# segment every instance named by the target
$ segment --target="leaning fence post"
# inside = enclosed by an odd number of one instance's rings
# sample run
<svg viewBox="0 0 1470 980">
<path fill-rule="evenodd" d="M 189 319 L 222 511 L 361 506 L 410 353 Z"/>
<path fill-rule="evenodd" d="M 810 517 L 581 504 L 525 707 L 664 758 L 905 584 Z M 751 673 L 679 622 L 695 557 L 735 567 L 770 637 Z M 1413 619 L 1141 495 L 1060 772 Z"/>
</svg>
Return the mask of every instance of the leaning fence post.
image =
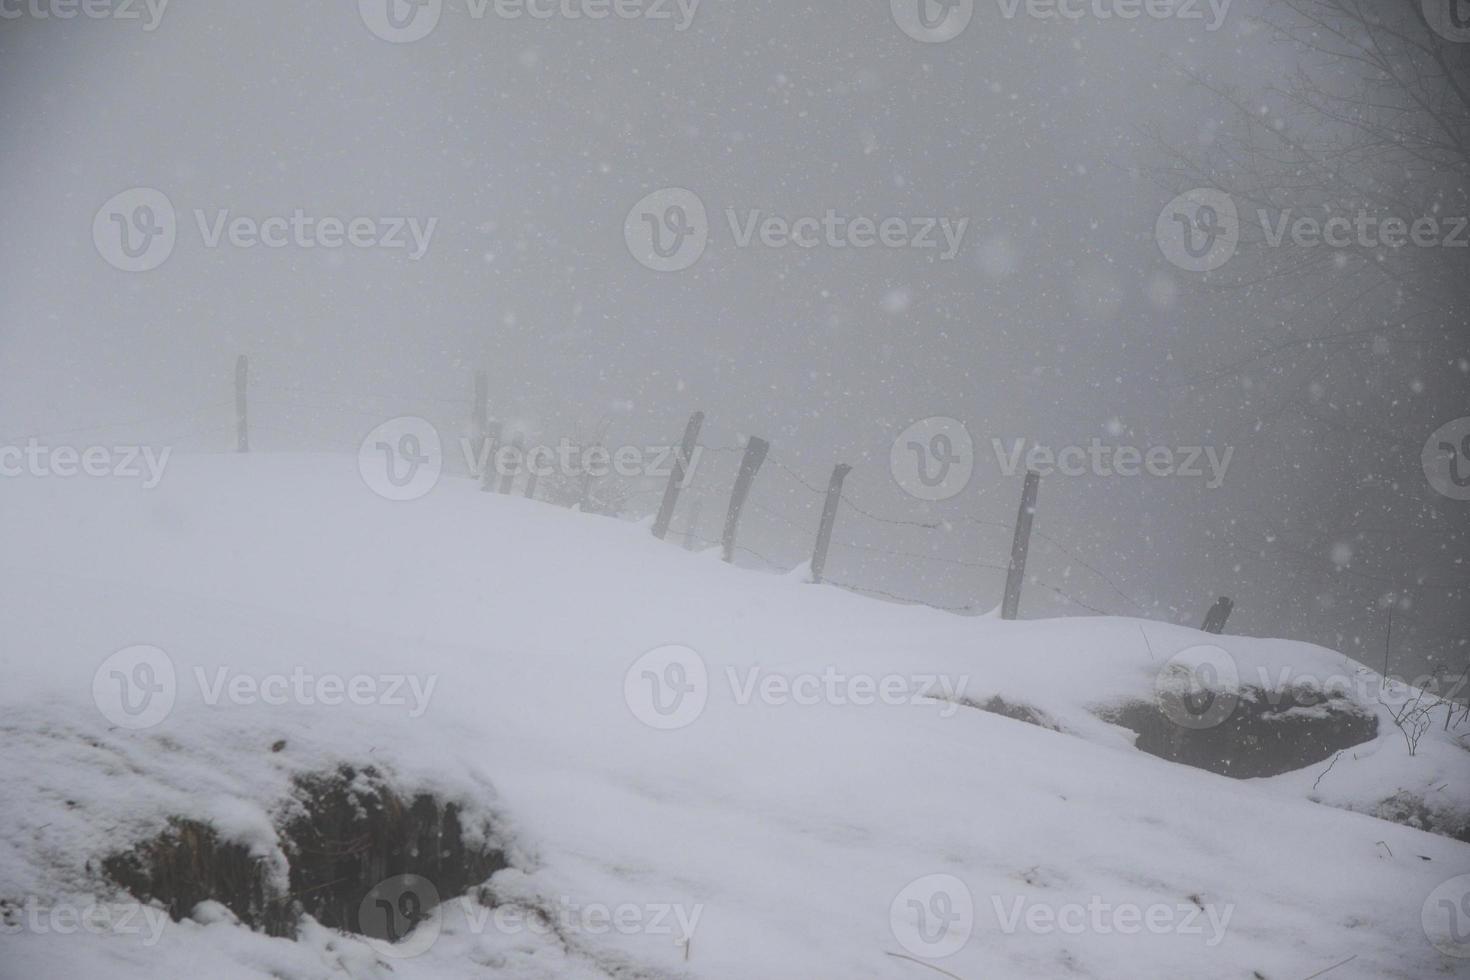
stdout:
<svg viewBox="0 0 1470 980">
<path fill-rule="evenodd" d="M 653 535 L 662 540 L 666 535 L 675 511 L 680 491 L 686 479 L 686 467 L 691 465 L 692 455 L 706 415 L 701 411 L 695 411 L 687 422 L 678 457 L 674 462 L 674 467 L 670 474 L 653 528 Z"/>
<path fill-rule="evenodd" d="M 1201 628 L 1203 632 L 1215 634 L 1222 634 L 1226 623 L 1233 609 L 1233 600 L 1229 597 L 1221 596 L 1208 612 Z"/>
<path fill-rule="evenodd" d="M 244 354 L 237 356 L 235 378 L 235 389 L 237 453 L 249 453 L 247 398 L 248 370 L 248 359 Z"/>
<path fill-rule="evenodd" d="M 1017 519 L 1002 608 L 1002 619 L 1015 620 L 1018 611 L 1039 487 L 1040 475 L 1034 471 L 1028 471 L 1025 480 L 1022 498 Z"/>
<path fill-rule="evenodd" d="M 496 473 L 495 458 L 503 429 L 503 422 L 497 420 L 487 421 L 485 427 L 485 436 L 480 447 L 483 457 L 481 464 L 480 485 L 481 492 L 492 492 L 495 488 L 495 477 Z"/>
<path fill-rule="evenodd" d="M 476 449 L 483 449 L 487 433 L 486 428 L 488 420 L 488 380 L 487 373 L 483 370 L 477 370 L 474 376 L 474 390 L 473 403 L 471 412 L 472 436 L 476 441 Z"/>
<path fill-rule="evenodd" d="M 693 503 L 685 531 L 684 548 L 689 551 L 697 551 L 698 543 L 698 531 L 702 514 L 702 499 L 696 496 Z"/>
<path fill-rule="evenodd" d="M 835 520 L 840 502 L 843 484 L 852 467 L 845 464 L 837 464 L 833 469 L 828 487 L 811 563 L 811 574 L 813 584 L 821 582 Z"/>
<path fill-rule="evenodd" d="M 747 444 L 732 492 L 723 532 L 723 560 L 728 563 L 733 562 L 736 534 L 742 510 L 754 479 L 765 459 L 770 447 L 766 440 L 752 436 Z"/>
<path fill-rule="evenodd" d="M 539 481 L 539 474 L 534 467 L 527 465 L 527 471 L 528 475 L 525 487 L 525 498 L 535 500 Z"/>
<path fill-rule="evenodd" d="M 514 487 L 515 479 L 524 459 L 524 439 L 518 434 L 512 442 L 514 462 L 501 477 L 500 483 L 497 492 L 504 495 L 510 494 Z"/>
</svg>

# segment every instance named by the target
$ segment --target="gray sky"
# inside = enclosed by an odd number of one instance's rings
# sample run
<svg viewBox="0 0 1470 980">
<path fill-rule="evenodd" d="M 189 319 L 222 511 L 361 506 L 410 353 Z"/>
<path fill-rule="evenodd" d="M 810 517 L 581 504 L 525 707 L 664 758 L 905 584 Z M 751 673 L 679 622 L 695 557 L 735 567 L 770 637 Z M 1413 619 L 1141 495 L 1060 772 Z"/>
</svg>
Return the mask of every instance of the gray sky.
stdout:
<svg viewBox="0 0 1470 980">
<path fill-rule="evenodd" d="M 1277 312 L 1267 298 L 1211 294 L 1160 254 L 1153 226 L 1172 192 L 1139 172 L 1159 162 L 1150 128 L 1181 144 L 1205 143 L 1221 120 L 1165 66 L 1173 60 L 1246 86 L 1292 69 L 1292 54 L 1268 46 L 1239 2 L 1214 32 L 1200 22 L 1005 19 L 997 2 L 981 2 L 967 31 L 945 44 L 920 44 L 898 29 L 886 3 L 703 2 L 683 32 L 671 21 L 475 20 L 462 0 L 449 0 L 432 34 L 404 45 L 375 38 L 351 2 L 175 3 L 150 32 L 138 20 L 0 20 L 0 366 L 0 419 L 12 437 L 117 422 L 98 437 L 177 441 L 180 451 L 229 449 L 229 382 L 236 353 L 252 356 L 257 447 L 354 451 L 364 431 L 395 414 L 424 413 L 452 431 L 464 421 L 473 369 L 489 371 L 492 409 L 554 440 L 610 419 L 610 443 L 674 441 L 693 408 L 709 412 L 708 445 L 758 433 L 809 482 L 823 485 L 832 462 L 853 462 L 852 495 L 882 516 L 1012 521 L 1021 479 L 998 473 L 990 440 L 1234 448 L 1225 485 L 1210 491 L 1197 479 L 1058 477 L 1044 481 L 1037 527 L 1074 554 L 1040 543 L 1032 569 L 1079 601 L 1113 612 L 1195 622 L 1218 593 L 1237 597 L 1234 631 L 1320 641 L 1379 664 L 1383 619 L 1373 600 L 1397 587 L 1339 570 L 1341 540 L 1318 535 L 1285 554 L 1266 532 L 1276 516 L 1309 506 L 1324 482 L 1351 482 L 1354 460 L 1323 457 L 1261 422 L 1263 394 L 1233 376 L 1223 384 L 1183 385 L 1260 347 Z M 998 603 L 1001 572 L 892 555 L 894 551 L 1001 564 L 1010 544 L 1005 528 L 961 524 L 945 534 L 878 524 L 844 512 L 836 539 L 891 553 L 834 548 L 832 575 L 950 605 Z M 959 253 L 946 262 L 934 250 L 736 247 L 725 211 L 969 219 Z M 193 212 L 438 219 L 427 253 L 415 262 L 400 249 L 207 248 Z M 889 474 L 889 445 L 908 423 L 929 415 L 961 419 L 977 441 L 976 475 L 960 497 L 929 506 L 904 494 Z M 624 218 L 638 199 L 667 186 L 694 190 L 710 213 L 711 244 L 691 270 L 657 274 L 636 262 L 624 242 Z M 133 186 L 161 190 L 179 212 L 178 244 L 165 264 L 145 274 L 117 271 L 100 258 L 90 231 L 102 203 Z M 1463 538 L 1432 563 L 1457 589 L 1416 590 L 1397 627 L 1409 665 L 1451 654 L 1467 627 Z M 788 566 L 805 557 L 818 501 L 768 465 L 753 499 L 803 528 L 751 511 L 744 541 Z M 1427 380 L 1412 409 L 1424 434 L 1466 411 L 1464 371 L 1427 374 L 1411 355 L 1388 349 L 1376 376 Z M 1405 495 L 1429 499 L 1414 443 L 1403 446 Z M 1086 611 L 1042 588 L 1023 607 L 1032 615 Z M 729 486 L 719 463 L 705 474 L 716 497 Z M 1463 504 L 1435 519 L 1465 523 Z"/>
</svg>

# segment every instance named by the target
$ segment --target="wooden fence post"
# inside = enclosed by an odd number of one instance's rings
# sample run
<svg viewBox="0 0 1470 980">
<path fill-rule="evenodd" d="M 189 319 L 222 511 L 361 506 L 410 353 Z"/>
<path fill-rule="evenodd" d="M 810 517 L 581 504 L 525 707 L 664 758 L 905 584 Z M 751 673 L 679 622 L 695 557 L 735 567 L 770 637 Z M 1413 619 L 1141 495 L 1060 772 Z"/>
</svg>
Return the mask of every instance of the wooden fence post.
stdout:
<svg viewBox="0 0 1470 980">
<path fill-rule="evenodd" d="M 474 376 L 474 388 L 473 403 L 471 413 L 471 433 L 476 442 L 476 451 L 483 449 L 487 433 L 488 411 L 488 380 L 487 373 L 483 370 L 477 370 Z"/>
<path fill-rule="evenodd" d="M 237 434 L 237 453 L 249 453 L 247 397 L 248 371 L 248 359 L 244 354 L 237 356 L 235 379 L 236 426 Z"/>
<path fill-rule="evenodd" d="M 527 474 L 528 472 L 525 490 L 525 498 L 535 500 L 539 481 L 539 473 L 529 466 L 529 459 L 528 457 Z"/>
<path fill-rule="evenodd" d="M 480 450 L 483 454 L 480 477 L 481 483 L 480 488 L 482 492 L 492 492 L 496 485 L 495 455 L 498 449 L 503 429 L 503 422 L 496 420 L 487 420 L 485 427 L 485 436 L 481 444 Z"/>
<path fill-rule="evenodd" d="M 703 411 L 695 411 L 687 422 L 678 457 L 670 474 L 653 528 L 653 536 L 664 540 L 675 511 L 680 491 L 686 478 L 686 467 L 691 465 L 692 457 L 705 417 Z"/>
<path fill-rule="evenodd" d="M 698 547 L 698 531 L 702 514 L 702 499 L 696 496 L 693 503 L 685 532 L 684 548 L 689 551 L 695 551 Z"/>
<path fill-rule="evenodd" d="M 837 464 L 833 469 L 827 491 L 811 564 L 812 583 L 821 583 L 836 516 L 840 502 L 843 484 L 852 467 L 845 464 Z"/>
<path fill-rule="evenodd" d="M 501 477 L 497 492 L 503 495 L 509 495 L 513 490 L 517 473 L 524 460 L 524 441 L 522 436 L 518 434 L 512 442 L 512 447 L 515 451 L 514 456 L 515 468 L 509 468 Z"/>
<path fill-rule="evenodd" d="M 1205 633 L 1222 634 L 1226 623 L 1233 609 L 1234 603 L 1230 597 L 1221 596 L 1209 610 L 1201 628 Z"/>
<path fill-rule="evenodd" d="M 752 436 L 747 444 L 732 492 L 723 532 L 722 544 L 724 562 L 733 562 L 736 536 L 742 511 L 754 479 L 765 459 L 770 447 L 766 440 Z"/>
<path fill-rule="evenodd" d="M 1039 488 L 1040 475 L 1034 471 L 1028 471 L 1025 480 L 1022 498 L 1017 519 L 1002 608 L 1002 619 L 1014 620 L 1017 615 L 1029 549 L 1029 544 Z"/>
</svg>

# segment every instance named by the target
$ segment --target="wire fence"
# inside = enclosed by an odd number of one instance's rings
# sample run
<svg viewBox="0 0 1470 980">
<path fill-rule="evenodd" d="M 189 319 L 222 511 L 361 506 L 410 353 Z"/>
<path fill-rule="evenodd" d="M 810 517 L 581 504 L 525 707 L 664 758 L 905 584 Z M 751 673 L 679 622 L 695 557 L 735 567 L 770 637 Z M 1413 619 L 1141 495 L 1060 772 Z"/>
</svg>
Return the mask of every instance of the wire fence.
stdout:
<svg viewBox="0 0 1470 980">
<path fill-rule="evenodd" d="M 823 581 L 864 596 L 965 614 L 983 613 L 1000 606 L 1001 587 L 1010 569 L 1013 522 L 966 515 L 954 517 L 895 512 L 893 503 L 880 505 L 848 483 L 841 486 Z M 478 395 L 411 394 L 379 388 L 348 394 L 288 383 L 268 375 L 248 378 L 244 393 L 249 435 L 269 434 L 256 448 L 299 450 L 338 445 L 344 426 L 365 433 L 389 419 L 415 413 L 461 436 L 445 441 L 445 473 L 473 478 L 489 460 L 470 451 L 471 440 L 488 430 L 489 418 L 475 418 L 485 407 Z M 793 458 L 773 446 L 755 479 L 731 551 L 740 563 L 788 574 L 810 561 L 829 491 L 808 460 Z M 670 528 L 669 540 L 703 548 L 723 547 L 732 489 L 752 437 L 726 429 L 714 420 L 702 434 Z M 1161 604 L 1134 596 L 1096 562 L 1079 555 L 1065 532 L 1036 527 L 1023 583 L 1077 610 L 1100 615 L 1157 613 Z M 6 437 L 0 444 L 152 428 L 167 432 L 162 444 L 187 450 L 231 450 L 239 424 L 237 399 L 208 401 L 190 408 L 142 418 L 67 427 Z M 619 516 L 645 520 L 657 509 L 666 490 L 666 474 L 629 478 L 603 503 Z M 524 495 L 550 496 L 522 475 L 518 488 Z M 873 486 L 873 465 L 855 471 L 866 476 L 855 482 Z M 602 434 L 569 440 L 578 445 L 601 444 Z M 938 597 L 958 594 L 976 598 L 958 603 Z M 503 487 L 515 493 L 515 473 Z M 456 443 L 466 449 L 451 463 Z M 934 509 L 921 501 L 918 511 Z M 583 492 L 598 481 L 585 481 Z"/>
</svg>

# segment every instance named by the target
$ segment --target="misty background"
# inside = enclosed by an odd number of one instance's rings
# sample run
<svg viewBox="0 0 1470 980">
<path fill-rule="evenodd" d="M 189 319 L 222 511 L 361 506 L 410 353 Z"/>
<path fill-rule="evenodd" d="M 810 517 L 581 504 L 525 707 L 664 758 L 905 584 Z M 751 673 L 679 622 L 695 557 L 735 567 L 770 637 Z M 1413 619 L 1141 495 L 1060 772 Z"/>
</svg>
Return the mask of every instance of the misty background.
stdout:
<svg viewBox="0 0 1470 980">
<path fill-rule="evenodd" d="M 1467 505 L 1436 495 L 1419 466 L 1424 439 L 1470 407 L 1465 279 L 1425 340 L 1398 341 L 1402 306 L 1351 292 L 1353 272 L 1311 287 L 1218 289 L 1167 262 L 1153 236 L 1181 147 L 1208 152 L 1232 121 L 1210 92 L 1184 83 L 1183 68 L 1250 97 L 1301 69 L 1305 55 L 1278 43 L 1240 0 L 1213 33 L 1199 21 L 1010 21 L 985 2 L 964 34 L 944 44 L 919 44 L 896 27 L 887 3 L 703 2 L 685 32 L 669 21 L 476 20 L 451 0 L 435 33 L 412 44 L 388 44 L 366 29 L 354 2 L 221 4 L 174 0 L 153 32 L 134 20 L 0 20 L 0 428 L 8 445 L 38 434 L 54 444 L 164 443 L 179 453 L 232 451 L 234 358 L 251 357 L 253 449 L 353 453 L 368 430 L 397 415 L 423 414 L 450 440 L 468 431 L 473 372 L 488 372 L 491 412 L 546 442 L 598 432 L 607 445 L 675 443 L 691 410 L 708 412 L 704 444 L 729 447 L 754 434 L 806 482 L 821 489 L 834 462 L 854 464 L 848 492 L 882 518 L 949 521 L 937 532 L 841 513 L 828 572 L 835 578 L 948 606 L 997 606 L 1022 478 L 1000 473 L 990 442 L 1234 448 L 1224 485 L 1186 478 L 1048 476 L 1041 488 L 1032 561 L 1022 616 L 1116 613 L 1197 625 L 1217 595 L 1236 599 L 1228 631 L 1317 641 L 1382 668 L 1389 605 L 1394 606 L 1392 671 L 1464 668 L 1470 580 Z M 970 219 L 961 252 L 947 263 L 935 251 L 735 248 L 724 210 Z M 417 262 L 400 251 L 204 248 L 193 209 L 241 214 L 438 218 L 429 252 Z M 889 473 L 889 446 L 908 424 L 931 415 L 961 419 L 976 440 L 976 473 L 964 494 L 938 505 L 908 497 Z M 711 246 L 691 270 L 658 274 L 635 262 L 623 240 L 624 217 L 640 198 L 665 186 L 693 189 L 710 209 Z M 90 233 L 97 209 L 120 190 L 158 188 L 179 210 L 179 244 L 162 268 L 129 275 L 99 258 Z M 807 558 L 821 502 L 785 469 L 766 464 L 743 522 L 740 542 L 788 569 Z M 1363 343 L 1277 348 L 1353 318 Z M 714 459 L 702 476 L 713 494 L 727 493 L 733 460 Z M 721 513 L 705 506 L 701 534 L 717 539 Z M 652 493 L 630 500 L 637 515 L 657 507 Z"/>
</svg>

